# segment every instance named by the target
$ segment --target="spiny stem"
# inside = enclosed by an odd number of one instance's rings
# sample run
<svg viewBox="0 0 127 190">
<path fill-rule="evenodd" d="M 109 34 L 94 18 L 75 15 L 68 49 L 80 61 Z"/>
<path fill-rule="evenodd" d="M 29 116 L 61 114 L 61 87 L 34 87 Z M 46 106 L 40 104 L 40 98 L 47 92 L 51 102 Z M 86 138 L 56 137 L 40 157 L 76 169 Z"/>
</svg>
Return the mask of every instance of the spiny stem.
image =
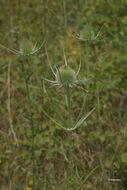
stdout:
<svg viewBox="0 0 127 190">
<path fill-rule="evenodd" d="M 32 133 L 31 146 L 32 166 L 32 175 L 33 181 L 32 190 L 35 190 L 35 151 L 34 138 L 35 134 L 34 133 L 34 123 L 33 118 L 32 107 L 32 103 L 30 94 L 29 83 L 29 79 L 28 74 L 26 70 L 24 65 L 25 63 L 24 56 L 20 57 L 23 59 L 21 61 L 22 71 L 24 75 L 25 83 L 26 92 L 28 100 L 29 108 L 29 117 Z M 29 58 L 29 63 L 31 63 L 31 56 L 27 57 Z"/>
</svg>

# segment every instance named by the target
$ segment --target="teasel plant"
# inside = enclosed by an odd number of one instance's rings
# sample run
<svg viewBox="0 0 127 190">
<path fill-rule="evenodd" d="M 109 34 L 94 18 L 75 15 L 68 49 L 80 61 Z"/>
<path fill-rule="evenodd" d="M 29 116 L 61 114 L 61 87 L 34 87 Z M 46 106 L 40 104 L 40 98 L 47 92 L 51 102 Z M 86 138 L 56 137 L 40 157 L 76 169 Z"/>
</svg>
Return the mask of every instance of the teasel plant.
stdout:
<svg viewBox="0 0 127 190">
<path fill-rule="evenodd" d="M 36 167 L 35 150 L 35 126 L 33 116 L 32 99 L 29 85 L 30 77 L 31 77 L 33 73 L 32 69 L 33 59 L 34 54 L 38 52 L 42 47 L 45 41 L 43 42 L 39 48 L 35 47 L 37 46 L 37 43 L 33 44 L 30 40 L 26 39 L 23 39 L 20 44 L 19 49 L 20 50 L 12 49 L 11 49 L 1 44 L 0 43 L 0 47 L 12 53 L 17 56 L 18 56 L 19 60 L 19 61 L 24 78 L 26 92 L 28 104 L 29 116 L 29 123 L 31 127 L 31 150 L 32 168 L 32 190 L 36 190 L 35 181 L 36 171 Z M 44 112 L 45 114 L 47 113 L 45 112 Z"/>
<path fill-rule="evenodd" d="M 82 83 L 84 83 L 84 79 L 81 80 L 80 78 L 78 81 L 78 77 L 81 67 L 81 60 L 77 71 L 77 72 L 73 69 L 71 68 L 67 62 L 66 56 L 64 52 L 64 58 L 65 64 L 59 67 L 58 69 L 56 66 L 54 70 L 49 61 L 48 62 L 49 66 L 55 78 L 55 80 L 50 80 L 46 78 L 42 77 L 44 80 L 50 83 L 55 87 L 55 86 L 59 86 L 59 87 L 64 89 L 66 104 L 67 102 L 68 116 L 68 123 L 66 127 L 61 124 L 53 119 L 51 120 L 64 130 L 69 131 L 73 131 L 80 127 L 93 112 L 94 112 L 95 108 L 94 106 L 85 116 L 79 118 L 79 116 L 83 114 L 80 112 L 78 116 L 79 119 L 77 120 L 73 123 L 72 120 L 72 112 L 71 89 L 76 86 L 80 89 L 85 90 L 86 93 L 88 93 L 87 90 L 86 90 L 79 86 Z M 81 110 L 82 112 L 83 108 L 83 107 L 82 106 Z M 86 81 L 87 83 L 87 79 L 85 79 Z M 84 107 L 84 104 L 83 105 Z"/>
<path fill-rule="evenodd" d="M 57 121 L 56 122 L 53 118 L 52 120 L 59 128 L 66 131 L 68 135 L 69 146 L 70 148 L 68 151 L 68 159 L 67 157 L 68 162 L 68 166 L 69 170 L 67 176 L 68 174 L 68 177 L 73 175 L 73 171 L 74 165 L 72 154 L 73 154 L 73 143 L 72 145 L 73 139 L 73 131 L 77 130 L 95 110 L 95 107 L 92 108 L 87 114 L 83 115 L 83 113 L 85 102 L 85 97 L 84 99 L 83 106 L 80 111 L 75 122 L 73 122 L 73 116 L 72 103 L 72 99 L 71 92 L 72 88 L 76 87 L 80 89 L 85 90 L 86 94 L 88 93 L 87 90 L 86 90 L 79 85 L 83 83 L 84 83 L 84 78 L 83 80 L 79 79 L 78 78 L 79 73 L 81 68 L 81 60 L 80 58 L 80 63 L 77 71 L 71 68 L 67 61 L 64 49 L 63 48 L 64 56 L 64 65 L 61 66 L 57 68 L 58 67 L 53 68 L 48 57 L 47 49 L 46 52 L 48 60 L 48 64 L 52 73 L 54 74 L 55 80 L 50 80 L 46 78 L 42 78 L 46 81 L 50 83 L 55 87 L 56 86 L 63 89 L 64 90 L 65 100 L 67 108 L 67 122 L 66 126 Z M 87 79 L 85 79 L 86 81 L 87 83 Z"/>
<path fill-rule="evenodd" d="M 35 190 L 35 182 L 36 168 L 35 151 L 35 141 L 34 143 L 35 137 L 35 126 L 33 116 L 32 103 L 32 99 L 29 86 L 29 81 L 32 74 L 32 71 L 28 72 L 28 68 L 27 70 L 25 66 L 27 60 L 28 63 L 31 68 L 33 61 L 33 54 L 36 53 L 35 46 L 33 46 L 32 42 L 27 40 L 23 40 L 20 45 L 20 53 L 19 60 L 21 65 L 21 69 L 24 77 L 25 83 L 26 92 L 28 104 L 29 106 L 29 121 L 31 128 L 32 135 L 31 136 L 31 151 L 32 167 L 32 189 Z"/>
</svg>

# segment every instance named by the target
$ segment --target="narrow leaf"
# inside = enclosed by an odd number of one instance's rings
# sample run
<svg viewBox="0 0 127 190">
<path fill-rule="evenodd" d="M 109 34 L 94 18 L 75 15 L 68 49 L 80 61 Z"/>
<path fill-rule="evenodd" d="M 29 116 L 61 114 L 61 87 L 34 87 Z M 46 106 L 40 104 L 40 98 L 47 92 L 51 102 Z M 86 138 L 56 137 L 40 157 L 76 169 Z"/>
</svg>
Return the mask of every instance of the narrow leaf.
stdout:
<svg viewBox="0 0 127 190">
<path fill-rule="evenodd" d="M 79 119 L 74 128 L 76 128 L 83 124 L 84 121 L 92 114 L 95 109 L 95 107 L 83 117 L 80 119 Z"/>
</svg>

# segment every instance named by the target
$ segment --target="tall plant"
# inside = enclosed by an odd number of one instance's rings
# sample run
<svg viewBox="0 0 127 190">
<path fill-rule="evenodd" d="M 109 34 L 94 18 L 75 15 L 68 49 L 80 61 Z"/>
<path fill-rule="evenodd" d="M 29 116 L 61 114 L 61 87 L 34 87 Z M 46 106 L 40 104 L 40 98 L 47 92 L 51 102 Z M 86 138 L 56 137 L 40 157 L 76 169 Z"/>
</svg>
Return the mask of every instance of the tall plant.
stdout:
<svg viewBox="0 0 127 190">
<path fill-rule="evenodd" d="M 59 67 L 54 69 L 49 62 L 49 66 L 55 78 L 55 80 L 50 80 L 46 78 L 44 78 L 44 80 L 51 83 L 55 86 L 59 86 L 59 87 L 63 88 L 65 97 L 65 102 L 67 106 L 67 126 L 64 125 L 66 124 L 62 124 L 57 121 L 53 119 L 51 120 L 56 124 L 62 129 L 66 131 L 68 131 L 68 138 L 70 146 L 72 145 L 72 132 L 81 126 L 86 119 L 92 114 L 95 109 L 95 107 L 90 110 L 85 116 L 83 113 L 84 102 L 79 114 L 78 115 L 76 120 L 74 121 L 73 122 L 73 117 L 72 102 L 71 89 L 75 86 L 79 87 L 79 84 L 84 81 L 80 80 L 78 80 L 78 76 L 80 71 L 81 65 L 81 61 L 77 72 L 68 65 L 66 57 L 64 52 L 64 58 L 65 64 Z M 72 152 L 72 148 L 70 148 L 68 156 L 69 164 L 69 174 L 67 175 L 73 174 L 73 165 Z"/>
</svg>

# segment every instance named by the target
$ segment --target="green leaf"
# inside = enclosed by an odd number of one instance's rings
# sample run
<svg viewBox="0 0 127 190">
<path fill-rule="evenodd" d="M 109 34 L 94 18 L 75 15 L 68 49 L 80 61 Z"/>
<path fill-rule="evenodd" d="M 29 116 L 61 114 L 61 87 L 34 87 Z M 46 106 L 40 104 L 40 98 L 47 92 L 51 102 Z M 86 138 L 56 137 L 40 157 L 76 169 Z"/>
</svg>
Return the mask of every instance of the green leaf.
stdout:
<svg viewBox="0 0 127 190">
<path fill-rule="evenodd" d="M 80 119 L 79 120 L 76 124 L 74 128 L 78 128 L 81 124 L 82 125 L 85 120 L 92 114 L 95 109 L 95 107 L 83 117 Z"/>
</svg>

